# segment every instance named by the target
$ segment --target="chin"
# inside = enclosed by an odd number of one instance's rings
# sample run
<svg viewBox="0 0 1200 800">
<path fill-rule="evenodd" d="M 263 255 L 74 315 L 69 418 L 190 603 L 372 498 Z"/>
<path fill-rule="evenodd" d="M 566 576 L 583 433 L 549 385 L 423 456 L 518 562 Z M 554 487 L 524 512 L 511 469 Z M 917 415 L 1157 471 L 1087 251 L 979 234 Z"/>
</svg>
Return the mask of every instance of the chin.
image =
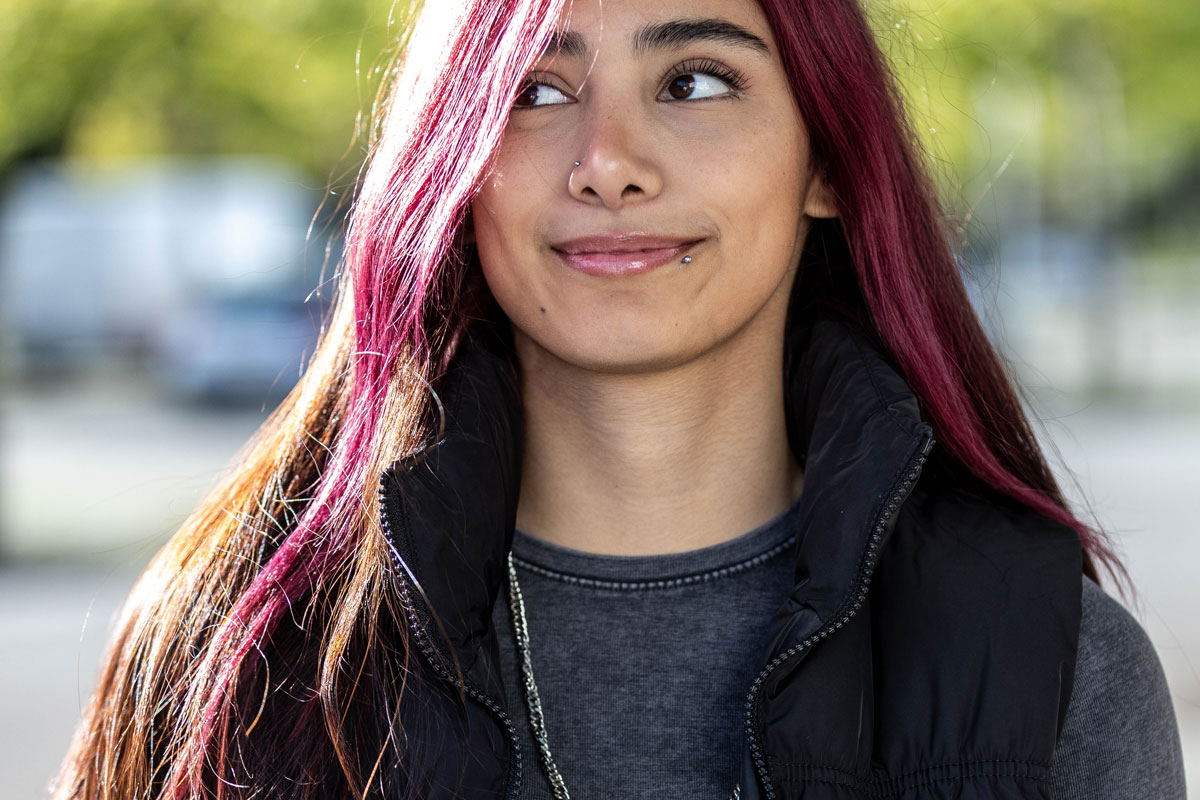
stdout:
<svg viewBox="0 0 1200 800">
<path fill-rule="evenodd" d="M 652 330 L 604 330 L 602 326 L 582 326 L 574 331 L 517 330 L 518 351 L 527 367 L 531 358 L 535 360 L 548 357 L 578 369 L 614 374 L 637 374 L 661 371 L 685 364 L 705 352 L 707 347 L 693 337 L 682 337 L 677 334 Z"/>
</svg>

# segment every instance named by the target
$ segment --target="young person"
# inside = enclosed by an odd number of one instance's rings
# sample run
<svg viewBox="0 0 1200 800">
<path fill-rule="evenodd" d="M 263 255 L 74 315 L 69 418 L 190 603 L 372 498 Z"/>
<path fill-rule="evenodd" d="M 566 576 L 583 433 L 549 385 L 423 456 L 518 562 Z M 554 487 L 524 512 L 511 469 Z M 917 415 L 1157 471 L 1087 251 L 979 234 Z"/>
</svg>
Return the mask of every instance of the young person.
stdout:
<svg viewBox="0 0 1200 800">
<path fill-rule="evenodd" d="M 854 0 L 483 0 L 427 6 L 395 78 L 354 211 L 338 303 L 305 377 L 248 448 L 241 468 L 160 553 L 132 594 L 93 699 L 58 783 L 59 797 L 713 797 L 1184 797 L 1179 742 L 1161 668 L 1142 630 L 1095 582 L 1099 566 L 1118 567 L 1104 541 L 1066 508 L 997 357 L 981 331 L 962 287 L 933 190 L 882 57 Z"/>
</svg>

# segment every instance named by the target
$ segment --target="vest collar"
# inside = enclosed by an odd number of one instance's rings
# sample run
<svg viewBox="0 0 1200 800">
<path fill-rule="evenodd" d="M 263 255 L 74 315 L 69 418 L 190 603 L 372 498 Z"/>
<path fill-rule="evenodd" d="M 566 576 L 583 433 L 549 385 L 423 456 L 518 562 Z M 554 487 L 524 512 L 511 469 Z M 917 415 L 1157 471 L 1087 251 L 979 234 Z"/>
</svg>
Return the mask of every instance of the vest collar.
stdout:
<svg viewBox="0 0 1200 800">
<path fill-rule="evenodd" d="M 844 617 L 862 602 L 877 556 L 891 530 L 895 512 L 910 489 L 933 442 L 930 427 L 921 421 L 917 401 L 901 377 L 865 336 L 845 323 L 825 318 L 793 332 L 784 377 L 789 442 L 804 470 L 794 588 L 772 623 L 768 661 L 776 662 Z M 449 436 L 430 452 L 392 463 L 380 482 L 381 517 L 410 601 L 409 620 L 427 657 L 446 678 L 456 673 L 455 661 L 469 686 L 493 698 L 505 697 L 498 669 L 498 645 L 491 623 L 492 609 L 506 582 L 505 558 L 511 545 L 520 480 L 521 409 L 511 368 L 499 355 L 476 353 L 473 371 L 495 401 L 482 410 L 491 438 Z"/>
<path fill-rule="evenodd" d="M 861 332 L 835 319 L 819 319 L 796 339 L 784 380 L 790 445 L 804 469 L 804 481 L 799 507 L 799 540 L 793 590 L 773 621 L 770 658 L 777 658 L 855 610 L 863 600 L 878 555 L 894 527 L 895 513 L 908 495 L 933 444 L 932 430 L 921 418 L 917 400 L 903 378 Z"/>
</svg>

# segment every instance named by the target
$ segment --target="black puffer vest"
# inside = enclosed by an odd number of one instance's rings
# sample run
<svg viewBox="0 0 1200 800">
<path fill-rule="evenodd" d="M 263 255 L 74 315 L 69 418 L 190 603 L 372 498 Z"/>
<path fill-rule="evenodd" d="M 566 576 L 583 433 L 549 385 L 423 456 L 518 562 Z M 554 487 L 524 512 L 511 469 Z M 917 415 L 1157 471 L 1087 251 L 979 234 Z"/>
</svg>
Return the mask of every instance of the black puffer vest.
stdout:
<svg viewBox="0 0 1200 800">
<path fill-rule="evenodd" d="M 1051 798 L 1050 764 L 1071 694 L 1081 610 L 1081 548 L 1074 531 L 988 492 L 920 477 L 935 440 L 905 382 L 860 333 L 828 319 L 809 326 L 789 359 L 787 405 L 790 443 L 805 471 L 794 589 L 774 618 L 762 670 L 746 691 L 741 798 Z M 411 633 L 420 651 L 416 676 L 426 678 L 401 705 L 402 758 L 395 774 L 398 796 L 516 799 L 522 780 L 544 780 L 518 750 L 518 736 L 507 710 L 491 609 L 506 586 L 505 558 L 512 541 L 521 459 L 521 411 L 511 363 L 470 342 L 444 387 L 448 428 L 440 444 L 392 466 L 381 481 L 382 518 L 399 568 Z"/>
</svg>

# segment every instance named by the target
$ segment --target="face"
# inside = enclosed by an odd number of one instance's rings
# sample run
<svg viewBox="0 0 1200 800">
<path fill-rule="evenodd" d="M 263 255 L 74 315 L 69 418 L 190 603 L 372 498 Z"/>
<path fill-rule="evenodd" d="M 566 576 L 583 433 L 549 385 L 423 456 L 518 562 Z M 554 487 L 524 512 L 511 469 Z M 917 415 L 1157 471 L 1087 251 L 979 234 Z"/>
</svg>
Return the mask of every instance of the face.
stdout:
<svg viewBox="0 0 1200 800">
<path fill-rule="evenodd" d="M 519 355 L 546 354 L 584 369 L 626 373 L 667 368 L 699 358 L 748 331 L 781 338 L 789 293 L 810 217 L 835 215 L 829 193 L 810 164 L 807 140 L 769 25 L 754 0 L 571 0 L 558 23 L 558 39 L 536 65 L 515 102 L 501 148 L 471 209 L 474 234 L 487 284 L 513 323 Z"/>
</svg>

